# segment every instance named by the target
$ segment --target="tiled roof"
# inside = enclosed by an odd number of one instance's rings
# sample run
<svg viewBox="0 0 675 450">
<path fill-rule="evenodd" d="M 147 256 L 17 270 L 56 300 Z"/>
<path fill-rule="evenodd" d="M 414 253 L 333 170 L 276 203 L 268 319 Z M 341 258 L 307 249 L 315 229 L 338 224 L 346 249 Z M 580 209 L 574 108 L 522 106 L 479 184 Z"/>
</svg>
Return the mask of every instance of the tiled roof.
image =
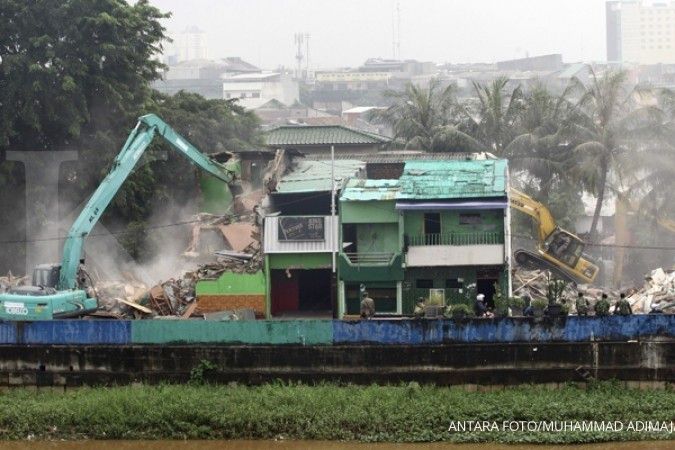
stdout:
<svg viewBox="0 0 675 450">
<path fill-rule="evenodd" d="M 507 161 L 503 159 L 497 160 L 449 161 L 418 161 L 406 162 L 403 174 L 400 179 L 401 187 L 396 199 L 420 200 L 429 199 L 445 199 L 505 197 L 507 188 Z"/>
<path fill-rule="evenodd" d="M 395 200 L 399 187 L 399 181 L 382 179 L 377 180 L 363 179 L 350 179 L 340 195 L 340 201 L 372 201 Z"/>
<path fill-rule="evenodd" d="M 310 161 L 300 159 L 292 171 L 282 177 L 276 189 L 276 193 L 292 193 L 329 191 L 332 189 L 331 174 L 331 163 L 324 161 Z M 361 171 L 365 169 L 365 163 L 360 161 L 348 160 L 335 161 L 334 171 L 336 188 L 340 189 L 347 178 L 358 176 Z"/>
<path fill-rule="evenodd" d="M 390 141 L 388 138 L 339 125 L 315 126 L 281 126 L 273 129 L 266 133 L 265 137 L 267 146 L 287 146 L 320 145 L 371 144 L 382 144 Z"/>
</svg>

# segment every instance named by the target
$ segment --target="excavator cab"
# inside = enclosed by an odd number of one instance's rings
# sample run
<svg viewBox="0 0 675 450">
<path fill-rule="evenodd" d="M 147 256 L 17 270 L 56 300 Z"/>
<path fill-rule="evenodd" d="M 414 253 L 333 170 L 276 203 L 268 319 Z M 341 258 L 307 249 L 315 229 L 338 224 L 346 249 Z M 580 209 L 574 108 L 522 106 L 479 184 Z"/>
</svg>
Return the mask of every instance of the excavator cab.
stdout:
<svg viewBox="0 0 675 450">
<path fill-rule="evenodd" d="M 559 228 L 549 235 L 544 243 L 544 248 L 546 252 L 556 259 L 562 262 L 571 268 L 575 268 L 584 251 L 585 243 L 577 237 Z"/>
</svg>

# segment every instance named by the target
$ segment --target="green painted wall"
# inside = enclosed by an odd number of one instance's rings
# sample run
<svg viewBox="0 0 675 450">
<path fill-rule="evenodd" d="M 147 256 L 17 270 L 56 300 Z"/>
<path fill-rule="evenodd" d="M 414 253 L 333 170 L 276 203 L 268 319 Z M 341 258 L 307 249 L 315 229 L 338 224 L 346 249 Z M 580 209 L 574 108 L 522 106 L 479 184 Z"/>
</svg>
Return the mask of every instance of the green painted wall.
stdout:
<svg viewBox="0 0 675 450">
<path fill-rule="evenodd" d="M 485 210 L 481 211 L 461 210 L 455 211 L 440 211 L 442 233 L 465 232 L 476 232 L 480 231 L 487 232 L 492 232 L 503 231 L 504 223 L 504 210 Z M 406 211 L 404 214 L 404 233 L 413 236 L 424 234 L 424 211 Z M 478 225 L 460 225 L 459 220 L 460 214 L 481 214 L 482 224 Z"/>
<path fill-rule="evenodd" d="M 200 211 L 215 214 L 224 214 L 230 209 L 233 203 L 233 196 L 227 184 L 211 175 L 205 174 L 201 174 L 199 179 L 202 196 L 202 201 L 200 207 Z"/>
<path fill-rule="evenodd" d="M 417 288 L 417 280 L 432 280 L 433 285 L 432 288 L 438 288 L 445 289 L 446 304 L 451 304 L 464 303 L 473 306 L 475 292 L 468 293 L 467 286 L 476 283 L 477 267 L 467 266 L 461 267 L 432 267 L 410 268 L 406 269 L 402 292 L 402 310 L 403 314 L 412 314 L 417 298 L 428 296 L 428 288 Z M 507 278 L 506 270 L 501 270 L 499 274 L 499 279 L 500 289 L 506 297 L 508 294 L 506 283 Z M 463 279 L 461 293 L 459 288 L 450 288 L 446 287 L 446 280 L 451 279 L 459 279 Z"/>
<path fill-rule="evenodd" d="M 357 244 L 357 253 L 395 253 L 400 251 L 398 235 L 398 223 L 374 223 L 370 224 L 356 224 Z"/>
<path fill-rule="evenodd" d="M 214 322 L 199 320 L 171 321 L 145 320 L 131 322 L 131 338 L 133 344 L 201 343 L 214 343 L 225 344 L 229 343 L 254 344 L 299 344 L 303 345 L 324 344 L 331 344 L 333 339 L 333 328 L 331 320 L 248 321 Z"/>
<path fill-rule="evenodd" d="M 341 223 L 385 223 L 398 222 L 398 217 L 399 213 L 395 209 L 395 201 L 340 201 L 340 217 Z"/>
<path fill-rule="evenodd" d="M 312 253 L 292 254 L 269 254 L 269 269 L 284 269 L 288 268 L 309 269 L 331 268 L 332 264 L 332 258 L 330 253 Z"/>
<path fill-rule="evenodd" d="M 266 291 L 266 280 L 262 270 L 252 274 L 223 273 L 217 280 L 211 280 L 199 281 L 196 285 L 196 295 L 246 294 L 253 295 L 264 295 Z"/>
</svg>

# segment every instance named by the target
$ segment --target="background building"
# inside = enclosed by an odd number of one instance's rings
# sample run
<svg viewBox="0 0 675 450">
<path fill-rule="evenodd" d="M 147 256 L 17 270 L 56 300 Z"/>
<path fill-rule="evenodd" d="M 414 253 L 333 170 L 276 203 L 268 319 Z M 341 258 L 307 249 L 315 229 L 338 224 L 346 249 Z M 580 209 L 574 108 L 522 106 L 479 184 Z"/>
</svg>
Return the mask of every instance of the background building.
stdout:
<svg viewBox="0 0 675 450">
<path fill-rule="evenodd" d="M 607 61 L 612 62 L 627 62 L 647 65 L 654 64 L 675 64 L 675 1 L 667 1 L 615 0 L 607 2 L 606 7 L 607 41 Z"/>
</svg>

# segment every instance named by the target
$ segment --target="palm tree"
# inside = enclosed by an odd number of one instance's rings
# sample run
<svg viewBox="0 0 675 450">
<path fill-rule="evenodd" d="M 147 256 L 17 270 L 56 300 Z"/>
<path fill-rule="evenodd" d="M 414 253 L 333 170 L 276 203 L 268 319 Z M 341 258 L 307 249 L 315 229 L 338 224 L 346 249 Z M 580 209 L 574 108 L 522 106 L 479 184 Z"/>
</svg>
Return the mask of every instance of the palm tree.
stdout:
<svg viewBox="0 0 675 450">
<path fill-rule="evenodd" d="M 603 202 L 611 179 L 614 188 L 618 188 L 623 183 L 622 179 L 636 167 L 635 162 L 630 160 L 645 144 L 649 131 L 654 129 L 653 115 L 650 113 L 651 107 L 643 105 L 641 101 L 648 91 L 640 88 L 629 88 L 626 71 L 610 71 L 600 76 L 589 66 L 590 80 L 586 85 L 576 78 L 572 80 L 571 88 L 579 93 L 579 99 L 576 105 L 574 119 L 565 124 L 564 134 L 575 144 L 571 155 L 574 159 L 574 174 L 585 189 L 596 197 L 596 202 L 590 232 L 591 239 L 596 237 L 599 218 Z"/>
<path fill-rule="evenodd" d="M 472 83 L 477 101 L 476 106 L 464 108 L 466 121 L 464 125 L 466 132 L 482 144 L 489 151 L 501 156 L 506 147 L 518 134 L 516 128 L 524 106 L 522 89 L 517 85 L 511 92 L 507 89 L 509 81 L 507 77 L 500 77 L 485 85 L 476 82 Z"/>
<path fill-rule="evenodd" d="M 570 145 L 560 133 L 562 124 L 570 120 L 573 110 L 569 97 L 569 90 L 565 90 L 561 95 L 554 95 L 542 84 L 537 84 L 528 92 L 524 94 L 517 125 L 512 127 L 520 132 L 506 147 L 503 152 L 503 156 L 509 158 L 511 168 L 524 173 L 528 181 L 534 181 L 539 187 L 539 198 L 546 200 L 552 188 L 562 183 L 570 185 L 566 164 L 568 160 Z"/>
<path fill-rule="evenodd" d="M 468 134 L 463 132 L 458 128 L 459 116 L 462 110 L 455 96 L 455 86 L 451 84 L 444 88 L 438 79 L 432 79 L 426 88 L 408 82 L 403 91 L 389 90 L 384 93 L 385 98 L 392 102 L 391 106 L 383 110 L 374 110 L 370 118 L 391 125 L 394 131 L 394 142 L 402 139 L 407 147 L 418 148 L 430 152 L 446 152 L 450 151 L 465 152 L 477 152 L 486 151 L 485 147 Z"/>
</svg>

